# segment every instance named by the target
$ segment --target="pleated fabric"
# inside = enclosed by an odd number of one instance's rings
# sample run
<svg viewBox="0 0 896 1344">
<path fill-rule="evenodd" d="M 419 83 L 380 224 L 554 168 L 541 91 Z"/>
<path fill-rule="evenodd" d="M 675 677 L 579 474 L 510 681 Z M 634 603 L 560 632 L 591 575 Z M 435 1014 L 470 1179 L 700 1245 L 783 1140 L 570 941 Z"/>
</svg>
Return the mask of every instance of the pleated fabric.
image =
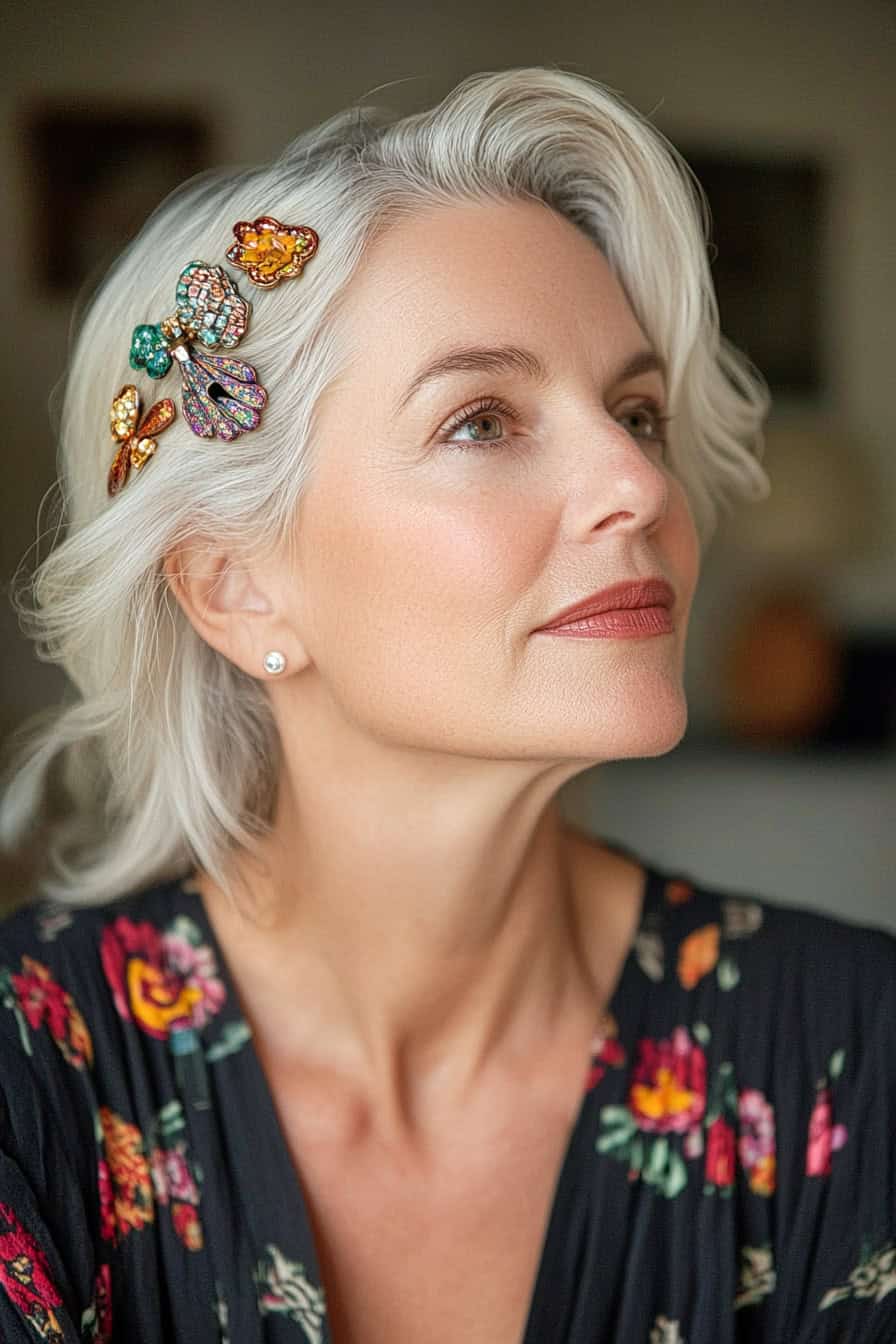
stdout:
<svg viewBox="0 0 896 1344">
<path fill-rule="evenodd" d="M 730 887 L 722 889 L 639 859 L 646 873 L 638 931 L 609 1002 L 599 1013 L 583 1075 L 582 1101 L 558 1172 L 522 1344 L 896 1344 L 896 936 Z M 185 877 L 101 906 L 71 910 L 42 901 L 0 921 L 0 1339 L 5 1344 L 134 1344 L 333 1344 L 310 1217 L 254 1044 L 200 895 Z"/>
</svg>

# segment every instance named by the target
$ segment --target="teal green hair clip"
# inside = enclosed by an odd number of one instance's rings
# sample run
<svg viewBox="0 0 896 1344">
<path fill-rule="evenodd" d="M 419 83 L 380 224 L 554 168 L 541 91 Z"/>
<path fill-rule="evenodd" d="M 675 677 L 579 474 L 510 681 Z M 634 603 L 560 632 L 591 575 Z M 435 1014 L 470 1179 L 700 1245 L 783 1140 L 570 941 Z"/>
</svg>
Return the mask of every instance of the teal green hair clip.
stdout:
<svg viewBox="0 0 896 1344">
<path fill-rule="evenodd" d="M 256 370 L 249 364 L 230 356 L 211 353 L 218 349 L 232 350 L 248 331 L 249 306 L 223 268 L 194 260 L 181 271 L 176 290 L 174 314 L 155 325 L 145 324 L 134 328 L 130 353 L 131 368 L 144 370 L 154 379 L 165 377 L 176 360 L 182 373 L 182 412 L 193 433 L 202 438 L 217 438 L 228 441 L 258 426 L 268 392 L 257 381 Z M 196 353 L 192 345 L 198 344 L 210 353 Z"/>
</svg>

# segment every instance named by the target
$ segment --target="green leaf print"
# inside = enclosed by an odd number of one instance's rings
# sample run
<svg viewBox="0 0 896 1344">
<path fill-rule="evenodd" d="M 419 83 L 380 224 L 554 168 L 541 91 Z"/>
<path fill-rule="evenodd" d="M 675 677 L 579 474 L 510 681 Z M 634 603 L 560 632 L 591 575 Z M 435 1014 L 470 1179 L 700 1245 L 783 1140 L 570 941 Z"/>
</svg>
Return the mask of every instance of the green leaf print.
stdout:
<svg viewBox="0 0 896 1344">
<path fill-rule="evenodd" d="M 665 1178 L 661 1188 L 665 1197 L 670 1199 L 675 1197 L 683 1190 L 687 1183 L 687 1171 L 684 1161 L 681 1156 L 676 1150 L 672 1149 L 669 1154 L 669 1160 Z"/>
<path fill-rule="evenodd" d="M 647 1162 L 642 1172 L 643 1180 L 667 1198 L 674 1198 L 684 1187 L 687 1182 L 687 1171 L 683 1160 L 667 1136 L 658 1136 L 652 1142 Z"/>
<path fill-rule="evenodd" d="M 185 1130 L 185 1122 L 182 1104 L 179 1099 L 174 1099 L 162 1107 L 155 1118 L 154 1130 L 162 1139 L 169 1139 Z"/>
<path fill-rule="evenodd" d="M 223 1027 L 218 1039 L 205 1053 L 206 1059 L 210 1062 L 216 1062 L 236 1052 L 246 1044 L 251 1038 L 252 1032 L 248 1024 L 243 1020 L 235 1022 L 227 1022 Z"/>
<path fill-rule="evenodd" d="M 740 979 L 740 972 L 736 963 L 730 958 L 726 957 L 719 960 L 717 967 L 717 977 L 719 985 L 723 990 L 728 991 L 736 987 Z"/>
<path fill-rule="evenodd" d="M 184 914 L 179 914 L 168 927 L 169 932 L 182 938 L 194 948 L 200 947 L 202 943 L 202 933 L 194 921 Z"/>
<path fill-rule="evenodd" d="M 627 1148 L 630 1141 L 638 1129 L 634 1119 L 627 1107 L 607 1105 L 601 1109 L 601 1132 L 596 1141 L 597 1152 L 606 1153 L 619 1148 Z"/>
<path fill-rule="evenodd" d="M 656 1138 L 651 1146 L 649 1157 L 643 1171 L 643 1177 L 648 1183 L 657 1184 L 664 1182 L 668 1164 L 669 1150 L 670 1145 L 667 1137 L 661 1136 Z"/>
<path fill-rule="evenodd" d="M 27 1024 L 18 1002 L 12 982 L 12 972 L 6 967 L 1 967 L 0 972 L 0 1002 L 7 1008 L 12 1011 L 16 1020 L 21 1044 L 26 1054 L 30 1056 L 33 1054 Z"/>
</svg>

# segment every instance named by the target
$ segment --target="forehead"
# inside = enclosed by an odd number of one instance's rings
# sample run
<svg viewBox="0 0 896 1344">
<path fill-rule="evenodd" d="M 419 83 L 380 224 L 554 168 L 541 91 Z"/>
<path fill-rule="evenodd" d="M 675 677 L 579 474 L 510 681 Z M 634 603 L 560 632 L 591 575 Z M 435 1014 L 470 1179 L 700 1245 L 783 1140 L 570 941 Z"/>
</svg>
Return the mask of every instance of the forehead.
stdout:
<svg viewBox="0 0 896 1344">
<path fill-rule="evenodd" d="M 344 318 L 346 333 L 359 352 L 388 352 L 390 369 L 398 380 L 416 366 L 422 356 L 458 342 L 458 337 L 540 346 L 544 352 L 585 338 L 593 357 L 614 360 L 644 338 L 621 284 L 596 244 L 568 220 L 540 202 L 525 200 L 444 205 L 391 224 L 371 245 L 347 292 Z"/>
</svg>

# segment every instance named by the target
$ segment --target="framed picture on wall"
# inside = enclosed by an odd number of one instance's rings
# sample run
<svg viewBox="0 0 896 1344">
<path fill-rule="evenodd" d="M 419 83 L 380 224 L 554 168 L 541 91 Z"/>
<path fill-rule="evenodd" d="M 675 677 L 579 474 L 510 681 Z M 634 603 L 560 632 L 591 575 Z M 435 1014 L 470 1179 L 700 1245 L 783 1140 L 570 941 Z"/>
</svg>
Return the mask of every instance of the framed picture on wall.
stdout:
<svg viewBox="0 0 896 1344">
<path fill-rule="evenodd" d="M 23 136 L 30 201 L 34 287 L 42 293 L 70 297 L 90 278 L 105 269 L 165 196 L 182 182 L 208 166 L 211 135 L 207 118 L 198 111 L 72 100 L 32 105 L 25 110 Z"/>
<path fill-rule="evenodd" d="M 822 295 L 823 253 L 829 194 L 829 169 L 820 159 L 806 155 L 751 153 L 696 147 L 676 138 L 675 144 L 688 162 L 706 193 L 712 215 L 711 268 L 719 303 L 722 331 L 751 358 L 767 379 L 774 394 L 814 401 L 824 396 L 828 381 L 822 342 Z"/>
</svg>

